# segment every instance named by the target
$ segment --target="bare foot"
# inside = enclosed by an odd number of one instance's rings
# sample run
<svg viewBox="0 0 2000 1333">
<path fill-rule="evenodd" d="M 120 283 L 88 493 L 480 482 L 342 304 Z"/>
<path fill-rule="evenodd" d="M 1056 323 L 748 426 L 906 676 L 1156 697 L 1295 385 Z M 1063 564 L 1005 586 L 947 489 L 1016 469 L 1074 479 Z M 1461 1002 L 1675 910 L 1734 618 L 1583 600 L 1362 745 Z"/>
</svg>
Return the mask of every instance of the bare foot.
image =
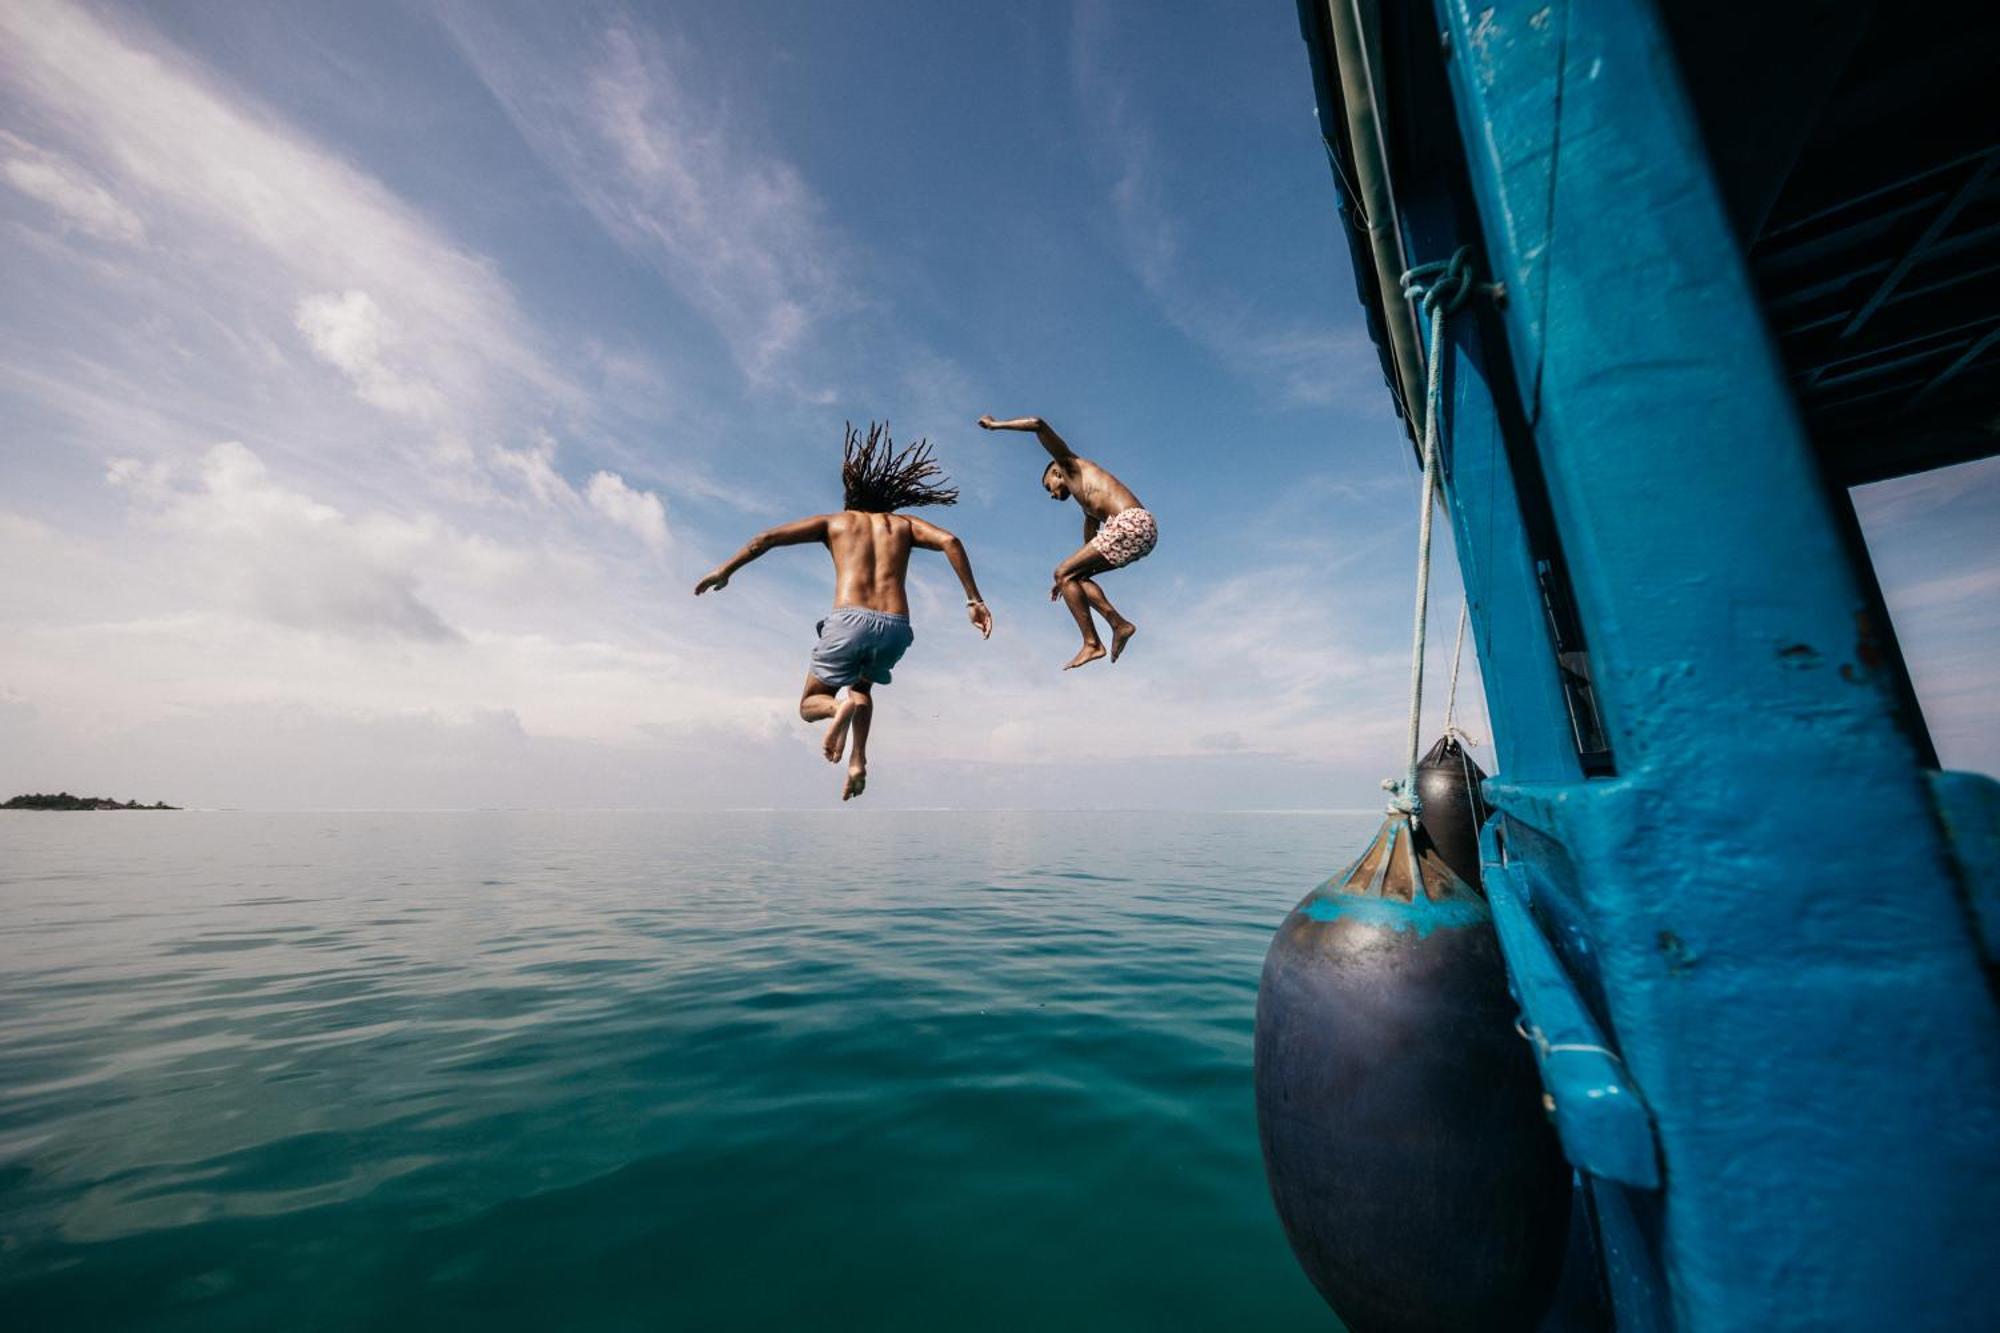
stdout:
<svg viewBox="0 0 2000 1333">
<path fill-rule="evenodd" d="M 1105 656 L 1106 651 L 1101 642 L 1086 643 L 1078 653 L 1063 669 L 1067 670 L 1074 669 Z"/>
<path fill-rule="evenodd" d="M 864 794 L 866 782 L 866 765 L 854 765 L 849 768 L 842 796 L 844 802 Z"/>
<path fill-rule="evenodd" d="M 823 754 L 828 763 L 838 763 L 843 758 L 853 715 L 859 705 L 859 698 L 851 693 L 837 704 L 823 747 Z"/>
<path fill-rule="evenodd" d="M 1115 663 L 1119 658 L 1127 645 L 1136 632 L 1136 625 L 1129 622 L 1124 622 L 1114 628 L 1110 653 L 1111 661 Z"/>
</svg>

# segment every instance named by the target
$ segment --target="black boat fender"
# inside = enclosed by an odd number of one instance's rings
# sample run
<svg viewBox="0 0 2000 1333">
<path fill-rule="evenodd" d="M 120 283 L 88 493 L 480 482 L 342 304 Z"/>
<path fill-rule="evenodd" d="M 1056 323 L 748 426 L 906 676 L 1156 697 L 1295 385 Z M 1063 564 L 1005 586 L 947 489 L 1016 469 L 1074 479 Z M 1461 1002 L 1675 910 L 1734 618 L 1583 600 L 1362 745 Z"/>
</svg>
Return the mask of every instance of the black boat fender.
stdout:
<svg viewBox="0 0 2000 1333">
<path fill-rule="evenodd" d="M 1532 1054 L 1516 1032 L 1500 947 L 1484 897 L 1450 863 L 1476 845 L 1477 770 L 1449 737 L 1428 755 L 1419 777 L 1422 817 L 1393 812 L 1354 866 L 1306 895 L 1279 929 L 1264 963 L 1256 1015 L 1255 1078 L 1260 1138 L 1274 1202 L 1294 1252 L 1313 1283 L 1353 1333 L 1508 1333 L 1534 1329 L 1551 1301 L 1564 1257 L 1572 1176 L 1545 1112 Z"/>
</svg>

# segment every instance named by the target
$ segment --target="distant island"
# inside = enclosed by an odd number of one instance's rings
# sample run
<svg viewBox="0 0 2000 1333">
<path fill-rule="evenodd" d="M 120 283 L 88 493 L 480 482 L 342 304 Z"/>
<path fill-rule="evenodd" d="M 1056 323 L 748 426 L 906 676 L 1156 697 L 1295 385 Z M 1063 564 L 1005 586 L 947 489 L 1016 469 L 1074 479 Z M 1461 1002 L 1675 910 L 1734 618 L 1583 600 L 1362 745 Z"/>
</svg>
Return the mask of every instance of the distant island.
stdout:
<svg viewBox="0 0 2000 1333">
<path fill-rule="evenodd" d="M 120 810 L 176 810 L 181 808 L 161 802 L 148 805 L 135 801 L 122 802 L 108 798 L 78 797 L 66 792 L 53 794 L 30 794 L 17 796 L 0 805 L 1 810 L 47 810 L 70 811 Z"/>
</svg>

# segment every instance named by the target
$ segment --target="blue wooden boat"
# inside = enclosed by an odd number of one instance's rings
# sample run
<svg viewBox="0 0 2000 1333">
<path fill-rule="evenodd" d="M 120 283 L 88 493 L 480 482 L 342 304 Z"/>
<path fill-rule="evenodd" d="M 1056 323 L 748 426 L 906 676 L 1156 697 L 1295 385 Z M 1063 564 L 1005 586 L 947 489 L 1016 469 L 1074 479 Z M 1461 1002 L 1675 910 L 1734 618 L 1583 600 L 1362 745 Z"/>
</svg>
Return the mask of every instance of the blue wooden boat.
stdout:
<svg viewBox="0 0 2000 1333">
<path fill-rule="evenodd" d="M 1429 370 L 1439 371 L 1438 469 L 1496 736 L 1479 861 L 1511 988 L 1577 1193 L 1564 1285 L 1548 1326 L 1672 1331 L 1993 1328 L 2000 1316 L 2000 785 L 1985 775 L 1940 770 L 1854 515 L 1849 487 L 2000 452 L 2000 43 L 1992 4 L 1893 5 L 1845 0 L 1299 0 L 1300 17 L 1342 224 L 1390 395 L 1421 443 Z M 1431 355 L 1428 320 L 1402 279 L 1455 256 L 1474 280 Z"/>
</svg>

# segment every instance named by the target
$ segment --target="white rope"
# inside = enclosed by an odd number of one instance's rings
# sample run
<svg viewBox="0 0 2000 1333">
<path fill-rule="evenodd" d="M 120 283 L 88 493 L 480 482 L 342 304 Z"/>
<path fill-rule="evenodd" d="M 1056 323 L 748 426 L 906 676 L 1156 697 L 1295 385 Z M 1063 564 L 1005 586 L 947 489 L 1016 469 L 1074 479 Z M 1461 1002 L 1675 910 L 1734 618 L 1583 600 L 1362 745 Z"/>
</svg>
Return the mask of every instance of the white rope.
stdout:
<svg viewBox="0 0 2000 1333">
<path fill-rule="evenodd" d="M 1432 527 L 1438 458 L 1436 424 L 1440 394 L 1440 360 L 1437 355 L 1445 315 L 1441 305 L 1431 310 L 1430 349 L 1425 419 L 1422 500 L 1419 536 L 1405 780 L 1400 794 L 1404 809 L 1415 819 L 1420 816 L 1421 804 L 1415 784 L 1421 738 L 1421 720 L 1424 656 L 1426 650 L 1428 590 L 1430 573 Z"/>
<path fill-rule="evenodd" d="M 1462 247 L 1450 260 L 1416 266 L 1403 275 L 1402 286 L 1406 296 L 1419 300 L 1430 316 L 1427 355 L 1426 403 L 1423 424 L 1423 479 L 1413 632 L 1410 702 L 1405 776 L 1391 803 L 1391 809 L 1408 813 L 1415 824 L 1422 814 L 1416 779 L 1420 745 L 1424 659 L 1427 637 L 1427 607 L 1431 565 L 1432 523 L 1437 483 L 1445 317 L 1460 305 L 1472 288 L 1468 275 L 1469 247 Z"/>
<path fill-rule="evenodd" d="M 1462 597 L 1460 614 L 1453 648 L 1452 667 L 1448 692 L 1445 729 L 1447 737 L 1459 734 L 1455 725 L 1455 705 L 1461 667 L 1463 646 L 1468 623 L 1469 599 Z"/>
<path fill-rule="evenodd" d="M 1545 1056 L 1568 1052 L 1594 1053 L 1601 1055 L 1622 1066 L 1622 1058 L 1618 1053 L 1600 1045 L 1588 1043 L 1552 1043 L 1539 1026 L 1526 1023 L 1524 1017 L 1517 1017 L 1514 1024 L 1515 1033 L 1534 1046 Z"/>
</svg>

